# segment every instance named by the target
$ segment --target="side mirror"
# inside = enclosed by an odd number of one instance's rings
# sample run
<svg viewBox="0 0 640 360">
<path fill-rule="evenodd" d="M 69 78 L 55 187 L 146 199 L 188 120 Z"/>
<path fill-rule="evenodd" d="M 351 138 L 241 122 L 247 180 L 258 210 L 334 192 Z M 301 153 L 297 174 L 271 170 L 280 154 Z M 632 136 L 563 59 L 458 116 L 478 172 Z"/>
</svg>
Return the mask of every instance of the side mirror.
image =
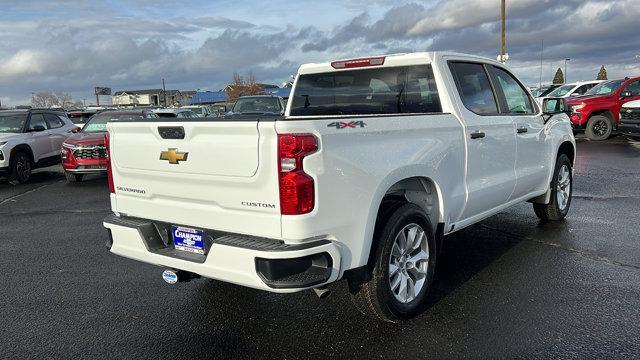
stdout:
<svg viewBox="0 0 640 360">
<path fill-rule="evenodd" d="M 40 132 L 45 131 L 45 127 L 41 125 L 35 125 L 34 127 L 29 130 L 32 132 Z"/>
<path fill-rule="evenodd" d="M 633 94 L 629 91 L 625 91 L 621 93 L 621 98 L 623 99 L 628 98 L 633 96 Z"/>
<path fill-rule="evenodd" d="M 547 98 L 543 100 L 542 106 L 544 115 L 549 115 L 551 116 L 562 113 L 569 113 L 569 109 L 565 98 Z"/>
<path fill-rule="evenodd" d="M 77 133 L 81 131 L 81 128 L 79 127 L 75 127 L 70 131 L 73 133 Z"/>
</svg>

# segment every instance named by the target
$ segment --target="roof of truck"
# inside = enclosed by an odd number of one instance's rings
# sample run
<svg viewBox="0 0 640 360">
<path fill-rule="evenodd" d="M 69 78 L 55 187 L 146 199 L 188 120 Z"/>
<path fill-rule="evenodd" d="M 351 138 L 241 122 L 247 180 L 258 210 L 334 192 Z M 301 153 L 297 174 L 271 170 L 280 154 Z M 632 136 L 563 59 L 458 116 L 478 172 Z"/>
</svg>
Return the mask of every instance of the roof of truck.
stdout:
<svg viewBox="0 0 640 360">
<path fill-rule="evenodd" d="M 357 57 L 350 59 L 337 59 L 325 62 L 317 63 L 309 63 L 301 65 L 298 71 L 299 74 L 327 72 L 360 69 L 368 67 L 391 66 L 401 66 L 432 63 L 436 58 L 448 56 L 458 58 L 473 60 L 478 60 L 499 65 L 502 65 L 494 60 L 480 56 L 450 52 L 417 52 L 413 53 L 403 53 L 382 55 L 378 55 L 363 57 Z M 335 68 L 331 65 L 342 62 L 359 61 L 370 59 L 384 58 L 384 65 L 371 65 L 364 67 L 355 67 Z"/>
</svg>

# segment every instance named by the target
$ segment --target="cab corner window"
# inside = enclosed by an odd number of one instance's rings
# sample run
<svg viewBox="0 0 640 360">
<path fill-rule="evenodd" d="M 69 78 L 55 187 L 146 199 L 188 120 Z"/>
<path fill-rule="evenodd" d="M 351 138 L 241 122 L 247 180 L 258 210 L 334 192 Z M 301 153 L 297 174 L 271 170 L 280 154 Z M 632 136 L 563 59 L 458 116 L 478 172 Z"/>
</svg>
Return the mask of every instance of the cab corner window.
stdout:
<svg viewBox="0 0 640 360">
<path fill-rule="evenodd" d="M 482 64 L 475 63 L 455 62 L 450 62 L 450 68 L 455 79 L 456 85 L 465 107 L 469 110 L 479 115 L 494 115 L 498 113 L 497 103 L 487 74 Z"/>
</svg>

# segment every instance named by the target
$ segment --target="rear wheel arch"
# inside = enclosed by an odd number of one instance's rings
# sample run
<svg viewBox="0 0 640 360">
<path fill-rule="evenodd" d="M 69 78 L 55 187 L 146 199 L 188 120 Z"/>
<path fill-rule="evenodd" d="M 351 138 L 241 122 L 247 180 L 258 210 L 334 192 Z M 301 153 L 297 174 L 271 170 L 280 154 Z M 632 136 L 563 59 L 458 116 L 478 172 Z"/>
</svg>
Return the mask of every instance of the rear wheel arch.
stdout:
<svg viewBox="0 0 640 360">
<path fill-rule="evenodd" d="M 385 224 L 388 219 L 397 208 L 407 203 L 412 203 L 420 207 L 428 217 L 433 227 L 433 232 L 438 233 L 439 224 L 443 223 L 443 202 L 440 188 L 435 181 L 428 177 L 414 176 L 397 181 L 386 190 L 382 198 L 378 204 L 375 223 L 368 249 L 368 258 L 367 265 L 370 266 L 374 259 L 375 249 L 377 245 L 376 234 Z M 440 245 L 439 239 L 437 239 L 438 245 Z"/>
</svg>

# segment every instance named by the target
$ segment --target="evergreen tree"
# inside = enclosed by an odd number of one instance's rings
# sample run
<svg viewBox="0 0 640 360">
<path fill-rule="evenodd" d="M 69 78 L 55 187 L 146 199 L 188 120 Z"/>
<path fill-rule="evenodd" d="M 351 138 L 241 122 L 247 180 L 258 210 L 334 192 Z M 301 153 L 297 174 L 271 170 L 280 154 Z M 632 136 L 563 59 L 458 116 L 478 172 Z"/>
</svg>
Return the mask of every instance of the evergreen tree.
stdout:
<svg viewBox="0 0 640 360">
<path fill-rule="evenodd" d="M 558 85 L 564 84 L 564 76 L 563 72 L 561 68 L 558 68 L 553 79 L 553 84 L 557 84 Z"/>
<path fill-rule="evenodd" d="M 596 81 L 597 80 L 607 80 L 607 71 L 604 66 L 605 65 L 602 65 L 597 75 Z"/>
</svg>

